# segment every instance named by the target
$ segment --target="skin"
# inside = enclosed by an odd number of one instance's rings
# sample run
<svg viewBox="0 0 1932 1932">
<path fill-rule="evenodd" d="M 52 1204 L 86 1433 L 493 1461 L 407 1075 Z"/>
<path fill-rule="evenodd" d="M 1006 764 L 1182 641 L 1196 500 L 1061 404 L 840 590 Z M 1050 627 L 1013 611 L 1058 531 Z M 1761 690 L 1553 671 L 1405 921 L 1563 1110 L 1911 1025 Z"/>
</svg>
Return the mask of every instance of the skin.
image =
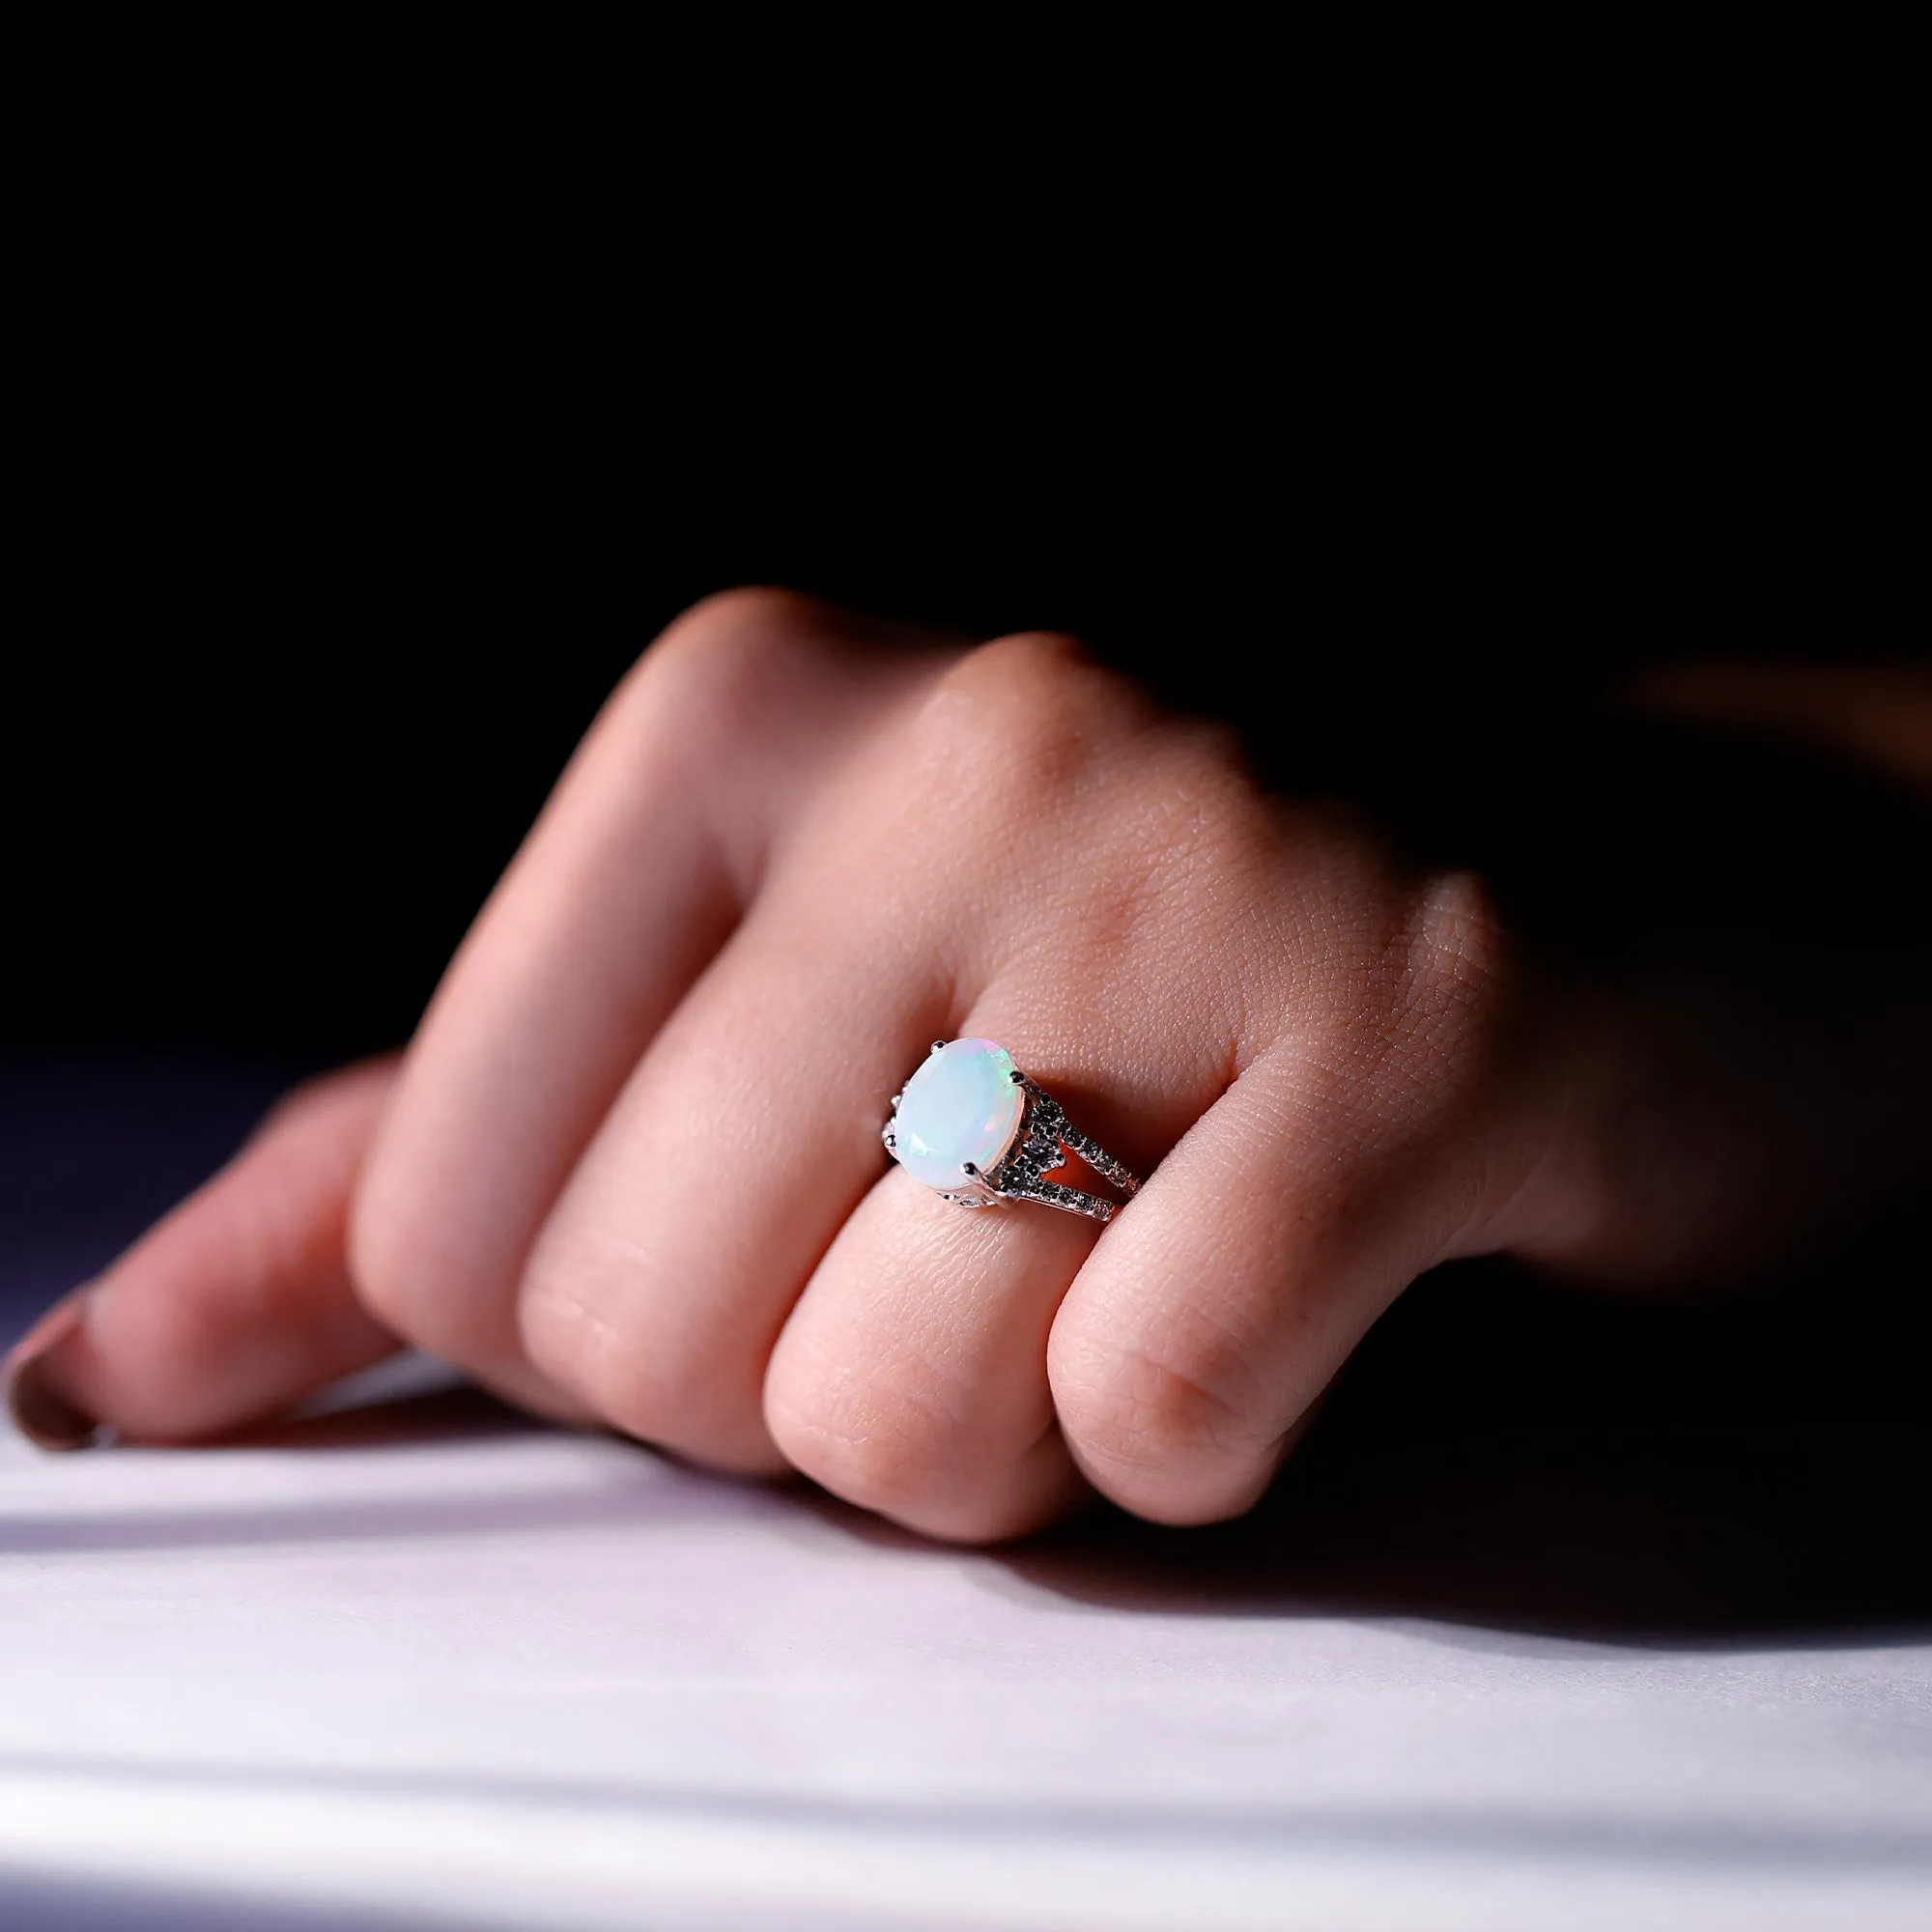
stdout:
<svg viewBox="0 0 1932 1932">
<path fill-rule="evenodd" d="M 11 1360 L 15 1416 L 49 1446 L 84 1442 L 99 1421 L 145 1441 L 194 1440 L 256 1418 L 410 1342 L 437 1351 L 531 1410 L 617 1429 L 706 1464 L 757 1476 L 796 1469 L 855 1503 L 939 1537 L 979 1542 L 1026 1532 L 1098 1492 L 1150 1520 L 1194 1524 L 1239 1513 L 1260 1495 L 1336 1367 L 1404 1286 L 1443 1259 L 1508 1250 L 1560 1273 L 1634 1285 L 1701 1278 L 1746 1249 L 1767 1190 L 1785 1188 L 1804 1129 L 1763 1129 L 1749 1067 L 1722 1060 L 1664 1078 L 1657 1010 L 1534 964 L 1469 875 L 1409 870 L 1360 822 L 1260 792 L 1225 733 L 1165 713 L 1058 637 L 1024 636 L 967 650 L 898 638 L 787 594 L 747 591 L 714 599 L 682 618 L 614 693 L 456 957 L 406 1055 L 337 1074 L 292 1096 L 231 1165 L 26 1339 Z M 1148 1182 L 1107 1229 L 1036 1207 L 962 1211 L 884 1162 L 878 1125 L 930 1040 L 991 1037 Z M 1694 1193 L 1655 1181 L 1722 1148 L 1723 1183 Z"/>
</svg>

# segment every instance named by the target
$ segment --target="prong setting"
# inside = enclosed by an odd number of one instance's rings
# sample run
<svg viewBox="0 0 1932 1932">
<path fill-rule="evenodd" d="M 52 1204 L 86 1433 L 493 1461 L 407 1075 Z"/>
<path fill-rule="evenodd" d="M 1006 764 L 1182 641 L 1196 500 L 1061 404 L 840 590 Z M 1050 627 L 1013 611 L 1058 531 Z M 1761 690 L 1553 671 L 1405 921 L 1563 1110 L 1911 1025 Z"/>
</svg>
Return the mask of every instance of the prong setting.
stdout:
<svg viewBox="0 0 1932 1932">
<path fill-rule="evenodd" d="M 954 1046 L 965 1058 L 943 1076 L 923 1068 L 893 1100 L 894 1117 L 881 1131 L 885 1149 L 949 1202 L 979 1208 L 1023 1198 L 1106 1223 L 1122 1204 L 1044 1178 L 1076 1158 L 1129 1199 L 1141 1184 L 1127 1167 L 1071 1125 L 1058 1102 L 1013 1064 L 1010 1057 L 993 1041 L 932 1042 L 935 1056 Z M 934 1170 L 933 1154 L 950 1142 L 961 1142 L 986 1149 L 975 1158 L 960 1158 L 967 1147 L 958 1147 L 956 1168 Z M 916 1088 L 920 1090 L 911 1141 L 902 1151 L 901 1102 Z M 997 1089 L 985 1085 L 990 1068 L 980 1071 L 989 1055 L 1005 1065 L 1006 1078 Z M 993 1095 L 1018 1089 L 1016 1117 Z M 985 1129 L 1002 1117 L 1012 1122 L 989 1136 Z"/>
</svg>

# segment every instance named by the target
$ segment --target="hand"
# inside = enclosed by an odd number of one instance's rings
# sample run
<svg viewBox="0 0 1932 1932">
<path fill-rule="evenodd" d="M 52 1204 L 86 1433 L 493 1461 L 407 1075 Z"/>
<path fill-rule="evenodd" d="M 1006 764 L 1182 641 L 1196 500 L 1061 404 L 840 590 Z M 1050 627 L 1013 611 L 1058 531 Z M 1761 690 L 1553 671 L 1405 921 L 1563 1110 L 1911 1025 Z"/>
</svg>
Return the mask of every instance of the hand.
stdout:
<svg viewBox="0 0 1932 1932">
<path fill-rule="evenodd" d="M 1347 813 L 1264 796 L 1222 731 L 1168 715 L 1059 639 L 1024 636 L 967 651 L 895 638 L 789 595 L 737 592 L 687 614 L 616 691 L 458 954 L 403 1062 L 351 1069 L 292 1097 L 233 1164 L 15 1350 L 14 1412 L 43 1441 L 78 1441 L 100 1420 L 141 1440 L 191 1439 L 244 1422 L 412 1342 L 537 1412 L 609 1425 L 713 1466 L 761 1475 L 795 1467 L 842 1496 L 938 1536 L 988 1540 L 1028 1530 L 1097 1491 L 1147 1518 L 1191 1523 L 1240 1512 L 1262 1492 L 1321 1389 L 1378 1313 L 1419 1273 L 1449 1257 L 1509 1249 L 1577 1274 L 1668 1280 L 1721 1255 L 1750 1212 L 1751 1180 L 1705 1201 L 1650 1180 L 1721 1117 L 1629 1077 L 1638 1016 L 1530 964 L 1468 874 L 1411 873 Z M 997 1038 L 1092 1136 L 1150 1179 L 1108 1228 L 1030 1204 L 968 1212 L 887 1165 L 877 1137 L 891 1099 L 934 1038 Z"/>
</svg>

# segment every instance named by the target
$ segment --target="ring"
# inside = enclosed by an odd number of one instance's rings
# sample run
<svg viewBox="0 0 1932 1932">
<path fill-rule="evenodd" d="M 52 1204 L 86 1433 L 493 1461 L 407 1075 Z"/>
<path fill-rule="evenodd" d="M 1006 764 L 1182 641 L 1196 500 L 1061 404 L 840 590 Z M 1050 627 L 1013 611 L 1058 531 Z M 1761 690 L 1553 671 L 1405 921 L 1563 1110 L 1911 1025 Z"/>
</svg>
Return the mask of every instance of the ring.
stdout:
<svg viewBox="0 0 1932 1932">
<path fill-rule="evenodd" d="M 1063 1167 L 1069 1152 L 1131 1199 L 1141 1182 L 1126 1167 L 1071 1125 L 1059 1102 L 1019 1070 L 1008 1051 L 988 1039 L 934 1041 L 929 1055 L 892 1101 L 893 1115 L 880 1133 L 887 1151 L 915 1178 L 959 1206 L 981 1207 L 1021 1198 L 1107 1222 L 1122 1204 L 1043 1179 L 1046 1172 Z"/>
</svg>

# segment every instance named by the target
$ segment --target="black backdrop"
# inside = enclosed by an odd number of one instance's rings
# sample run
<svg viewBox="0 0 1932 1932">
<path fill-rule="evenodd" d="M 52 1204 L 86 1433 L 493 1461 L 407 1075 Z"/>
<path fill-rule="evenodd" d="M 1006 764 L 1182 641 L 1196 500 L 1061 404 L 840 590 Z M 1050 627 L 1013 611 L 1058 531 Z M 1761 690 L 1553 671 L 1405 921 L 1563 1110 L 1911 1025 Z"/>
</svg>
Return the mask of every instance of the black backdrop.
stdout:
<svg viewBox="0 0 1932 1932">
<path fill-rule="evenodd" d="M 1060 625 L 1179 700 L 1238 719 L 1282 784 L 1372 792 L 1424 742 L 1439 750 L 1468 719 L 1596 682 L 1644 658 L 1732 653 L 1884 654 L 1914 641 L 1903 498 L 1758 444 L 1719 469 L 1649 460 L 1637 435 L 1582 434 L 1568 460 L 1546 439 L 1370 438 L 1344 460 L 1292 447 L 1280 427 L 1214 413 L 1201 434 L 1148 436 L 1142 416 L 1094 429 L 883 415 L 702 421 L 661 437 L 633 410 L 624 440 L 562 404 L 557 427 L 508 429 L 487 406 L 408 411 L 397 387 L 359 399 L 282 372 L 261 387 L 172 388 L 151 368 L 104 384 L 49 438 L 15 531 L 19 563 L 3 688 L 8 877 L 2 1032 L 8 1045 L 192 1045 L 314 1064 L 398 1041 L 601 697 L 656 630 L 696 596 L 740 582 L 781 582 L 979 633 Z"/>
<path fill-rule="evenodd" d="M 923 93 L 868 100 L 848 125 L 814 98 L 766 153 L 760 110 L 698 78 L 702 138 L 653 128 L 626 58 L 618 97 L 471 86 L 355 48 L 355 81 L 307 103 L 298 67 L 177 98 L 137 68 L 119 95 L 97 66 L 21 197 L 0 683 L 0 1043 L 163 1041 L 327 1057 L 398 1039 L 601 696 L 663 621 L 707 589 L 765 580 L 981 631 L 1058 624 L 1192 701 L 1263 728 L 1279 783 L 1374 791 L 1466 716 L 1661 654 L 1890 651 L 1923 644 L 1922 321 L 1887 183 L 1909 178 L 1896 116 L 1867 101 L 1829 169 L 1804 116 L 1717 143 L 1699 99 L 1685 166 L 1662 126 L 1587 131 L 1579 157 L 1511 122 L 1381 156 L 1373 120 L 1297 150 L 1274 115 L 1221 101 L 1201 154 L 1147 103 L 1095 138 L 1048 92 L 1011 177 Z M 927 114 L 963 176 L 946 184 L 907 133 Z"/>
</svg>

